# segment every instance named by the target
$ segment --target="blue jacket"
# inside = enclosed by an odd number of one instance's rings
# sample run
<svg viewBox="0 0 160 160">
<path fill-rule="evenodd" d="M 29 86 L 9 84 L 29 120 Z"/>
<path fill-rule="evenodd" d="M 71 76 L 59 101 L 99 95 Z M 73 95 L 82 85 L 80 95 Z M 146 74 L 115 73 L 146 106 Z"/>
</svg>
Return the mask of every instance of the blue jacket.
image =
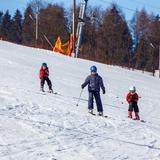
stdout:
<svg viewBox="0 0 160 160">
<path fill-rule="evenodd" d="M 103 93 L 105 93 L 105 89 L 102 78 L 97 74 L 92 74 L 88 76 L 85 81 L 81 86 L 83 88 L 87 86 L 88 84 L 88 91 L 95 91 L 100 92 L 100 87 L 102 89 Z"/>
</svg>

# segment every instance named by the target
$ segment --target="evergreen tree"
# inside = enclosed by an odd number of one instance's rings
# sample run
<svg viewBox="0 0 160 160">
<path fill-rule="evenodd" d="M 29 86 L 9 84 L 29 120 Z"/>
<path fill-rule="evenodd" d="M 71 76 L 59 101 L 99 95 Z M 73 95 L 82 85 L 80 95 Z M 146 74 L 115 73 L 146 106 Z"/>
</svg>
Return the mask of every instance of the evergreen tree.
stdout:
<svg viewBox="0 0 160 160">
<path fill-rule="evenodd" d="M 42 9 L 41 8 L 39 18 L 40 26 L 39 24 L 40 39 L 42 41 L 38 43 L 43 43 L 43 46 L 46 48 L 51 48 L 49 44 L 44 40 L 43 36 L 46 35 L 50 42 L 54 45 L 59 35 L 63 41 L 64 42 L 68 41 L 69 37 L 68 35 L 67 20 L 65 17 L 65 13 L 64 8 L 58 5 L 54 5 L 50 4 L 46 7 L 48 8 Z"/>
<path fill-rule="evenodd" d="M 14 17 L 13 16 L 11 28 L 10 30 L 10 34 L 9 38 L 12 42 L 20 44 L 22 41 L 22 16 L 19 10 L 17 10 Z"/>
<path fill-rule="evenodd" d="M 102 25 L 100 32 L 100 37 L 98 40 L 99 49 L 102 54 L 103 52 L 103 57 L 105 58 L 108 63 L 121 65 L 125 65 L 129 63 L 130 56 L 132 51 L 132 38 L 128 27 L 124 17 L 122 13 L 118 10 L 118 7 L 114 4 L 113 4 L 110 9 L 109 9 L 104 13 L 104 17 Z"/>
<path fill-rule="evenodd" d="M 10 35 L 8 34 L 10 34 L 11 22 L 11 17 L 8 10 L 7 10 L 3 17 L 1 26 L 1 30 L 2 38 L 8 40 Z"/>
<path fill-rule="evenodd" d="M 3 12 L 0 12 L 0 26 L 2 24 Z"/>
<path fill-rule="evenodd" d="M 31 6 L 28 6 L 25 11 L 24 16 L 23 26 L 22 29 L 23 27 L 22 32 L 22 40 L 23 44 L 31 46 L 34 46 L 35 44 L 35 22 L 33 12 Z"/>
<path fill-rule="evenodd" d="M 147 40 L 144 34 L 140 39 L 136 50 L 136 66 L 134 66 L 138 69 L 146 70 L 151 71 L 152 71 L 151 65 L 152 63 L 152 52 L 151 48 L 150 43 L 148 40 L 148 38 Z"/>
<path fill-rule="evenodd" d="M 0 39 L 2 37 L 2 33 L 1 30 L 2 24 L 3 12 L 0 12 Z"/>
</svg>

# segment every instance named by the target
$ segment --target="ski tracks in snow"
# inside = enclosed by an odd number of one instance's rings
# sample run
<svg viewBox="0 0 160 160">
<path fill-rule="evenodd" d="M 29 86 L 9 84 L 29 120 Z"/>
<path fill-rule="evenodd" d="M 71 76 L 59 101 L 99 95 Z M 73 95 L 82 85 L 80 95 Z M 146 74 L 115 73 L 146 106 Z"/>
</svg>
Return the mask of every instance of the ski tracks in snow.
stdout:
<svg viewBox="0 0 160 160">
<path fill-rule="evenodd" d="M 81 160 L 97 159 L 103 160 L 107 159 L 112 160 L 118 160 L 133 159 L 132 156 L 134 150 L 134 154 L 139 155 L 140 159 L 145 159 L 148 153 L 154 157 L 159 157 L 160 147 L 159 132 L 157 126 L 151 123 L 143 123 L 126 119 L 114 118 L 105 118 L 86 114 L 86 102 L 79 108 L 75 107 L 75 102 L 73 98 L 68 96 L 52 95 L 49 94 L 45 95 L 40 94 L 27 90 L 11 88 L 13 89 L 10 89 L 6 87 L 0 90 L 0 100 L 1 104 L 0 109 L 0 124 L 4 124 L 0 126 L 0 159 L 15 159 L 19 160 L 32 159 L 45 159 L 52 160 L 52 159 L 63 160 L 66 156 L 65 160 L 70 160 L 74 159 Z M 126 148 L 128 152 L 124 152 Z M 144 148 L 142 153 L 142 147 Z"/>
<path fill-rule="evenodd" d="M 39 102 L 39 104 L 32 102 L 24 97 L 22 92 L 18 93 L 22 95 L 22 100 L 16 98 L 12 92 L 12 94 L 8 92 L 12 98 L 10 99 L 4 94 L 0 97 L 2 102 L 4 102 L 0 110 L 0 114 L 2 118 L 5 118 L 8 122 L 6 125 L 9 126 L 9 122 L 10 120 L 17 124 L 19 129 L 21 130 L 24 128 L 34 132 L 38 135 L 48 137 L 42 142 L 44 143 L 46 141 L 54 146 L 57 146 L 57 149 L 55 149 L 55 153 L 57 151 L 59 156 L 59 152 L 63 152 L 67 150 L 73 150 L 79 154 L 79 145 L 85 150 L 87 155 L 90 155 L 88 159 L 92 157 L 93 160 L 92 154 L 88 154 L 88 147 L 96 143 L 100 143 L 101 139 L 105 140 L 101 138 L 101 134 L 105 135 L 104 130 L 105 126 L 108 130 L 108 132 L 112 130 L 110 123 L 107 124 L 103 119 L 98 122 L 92 118 L 88 115 L 80 115 L 70 112 L 68 108 L 65 112 L 57 108 L 49 108 L 52 106 L 42 106 Z M 22 138 L 19 143 L 15 144 L 7 144 L 7 141 L 4 146 L 0 146 L 4 149 L 7 145 L 11 150 L 1 155 L 1 157 L 14 157 L 14 155 L 18 155 L 22 153 L 27 155 L 27 150 L 24 148 L 28 148 L 29 153 L 37 147 L 45 147 L 41 143 L 42 139 L 34 140 L 34 139 L 29 142 Z M 60 102 L 65 99 L 53 95 L 54 102 L 55 101 L 54 97 L 56 97 L 57 102 L 56 103 L 60 105 L 64 108 L 67 106 L 70 107 L 72 103 L 68 104 L 64 102 L 65 106 Z M 45 100 L 48 101 L 47 99 L 51 98 L 51 95 L 45 96 Z M 82 155 L 81 159 L 85 157 L 86 160 L 87 156 Z M 96 131 L 97 126 L 99 128 L 99 132 Z M 56 144 L 51 143 L 55 139 Z M 12 133 L 8 133 L 7 132 L 8 136 Z M 29 101 L 28 103 L 21 103 Z M 97 123 L 93 124 L 93 122 L 94 121 Z M 5 93 L 2 90 L 1 93 Z M 16 148 L 16 152 L 14 149 L 12 148 Z M 39 97 L 42 98 L 41 94 Z M 17 129 L 17 134 L 19 131 Z M 34 141 L 36 142 L 34 145 Z M 74 107 L 76 106 L 71 106 Z M 39 141 L 39 146 L 38 144 Z"/>
</svg>

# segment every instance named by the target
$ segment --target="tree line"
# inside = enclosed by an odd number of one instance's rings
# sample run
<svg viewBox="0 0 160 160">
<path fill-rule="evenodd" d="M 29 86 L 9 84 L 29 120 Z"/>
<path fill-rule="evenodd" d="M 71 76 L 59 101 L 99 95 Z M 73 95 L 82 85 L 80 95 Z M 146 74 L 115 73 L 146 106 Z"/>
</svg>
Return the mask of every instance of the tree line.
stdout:
<svg viewBox="0 0 160 160">
<path fill-rule="evenodd" d="M 79 57 L 96 61 L 102 62 L 108 64 L 124 66 L 152 72 L 154 73 L 155 69 L 158 69 L 159 61 L 160 31 L 160 19 L 159 15 L 148 14 L 145 9 L 137 10 L 134 14 L 132 19 L 130 22 L 126 21 L 125 17 L 122 11 L 119 6 L 114 3 L 104 10 L 98 7 L 87 7 L 87 10 L 84 21 L 85 23 L 83 31 L 82 42 Z M 66 11 L 64 7 L 58 4 L 43 3 L 38 0 L 32 0 L 27 6 L 24 12 L 24 15 L 17 9 L 13 17 L 12 18 L 8 10 L 4 13 L 0 11 L 0 38 L 14 43 L 21 44 L 28 46 L 38 46 L 47 49 L 52 49 L 50 44 L 54 45 L 59 35 L 61 37 L 63 42 L 66 42 L 69 38 L 70 33 L 72 28 L 71 27 L 72 20 L 71 15 L 71 10 Z M 36 41 L 36 16 L 38 13 L 38 38 Z M 79 7 L 77 7 L 77 22 L 78 20 L 78 15 Z"/>
</svg>

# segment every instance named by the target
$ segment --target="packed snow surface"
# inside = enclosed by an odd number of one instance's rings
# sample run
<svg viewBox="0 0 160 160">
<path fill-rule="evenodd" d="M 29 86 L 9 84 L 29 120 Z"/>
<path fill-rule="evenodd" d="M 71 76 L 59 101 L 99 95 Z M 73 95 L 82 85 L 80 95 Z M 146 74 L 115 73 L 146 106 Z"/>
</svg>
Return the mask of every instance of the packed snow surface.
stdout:
<svg viewBox="0 0 160 160">
<path fill-rule="evenodd" d="M 13 44 L 6 42 L 0 41 L 0 160 L 160 160 L 160 79 L 139 72 L 106 65 L 89 61 L 67 57 L 59 54 L 44 50 L 30 48 Z M 108 115 L 108 118 L 93 116 L 88 114 L 87 106 L 88 92 L 86 87 L 82 93 L 82 96 L 78 106 L 76 106 L 81 90 L 81 86 L 89 72 L 90 65 L 96 65 L 98 69 L 98 73 L 102 76 L 106 89 L 106 95 L 101 94 L 104 110 L 104 115 Z M 138 93 L 141 98 L 139 100 L 140 118 L 146 121 L 145 123 L 128 119 L 127 114 L 128 105 L 125 99 L 128 89 L 130 85 L 135 85 Z M 50 78 L 53 84 L 53 90 L 59 94 L 40 93 L 40 89 L 39 70 L 42 62 L 47 62 L 50 73 Z M 94 112 L 97 113 L 95 104 Z M 48 90 L 46 83 L 45 90 Z"/>
</svg>

